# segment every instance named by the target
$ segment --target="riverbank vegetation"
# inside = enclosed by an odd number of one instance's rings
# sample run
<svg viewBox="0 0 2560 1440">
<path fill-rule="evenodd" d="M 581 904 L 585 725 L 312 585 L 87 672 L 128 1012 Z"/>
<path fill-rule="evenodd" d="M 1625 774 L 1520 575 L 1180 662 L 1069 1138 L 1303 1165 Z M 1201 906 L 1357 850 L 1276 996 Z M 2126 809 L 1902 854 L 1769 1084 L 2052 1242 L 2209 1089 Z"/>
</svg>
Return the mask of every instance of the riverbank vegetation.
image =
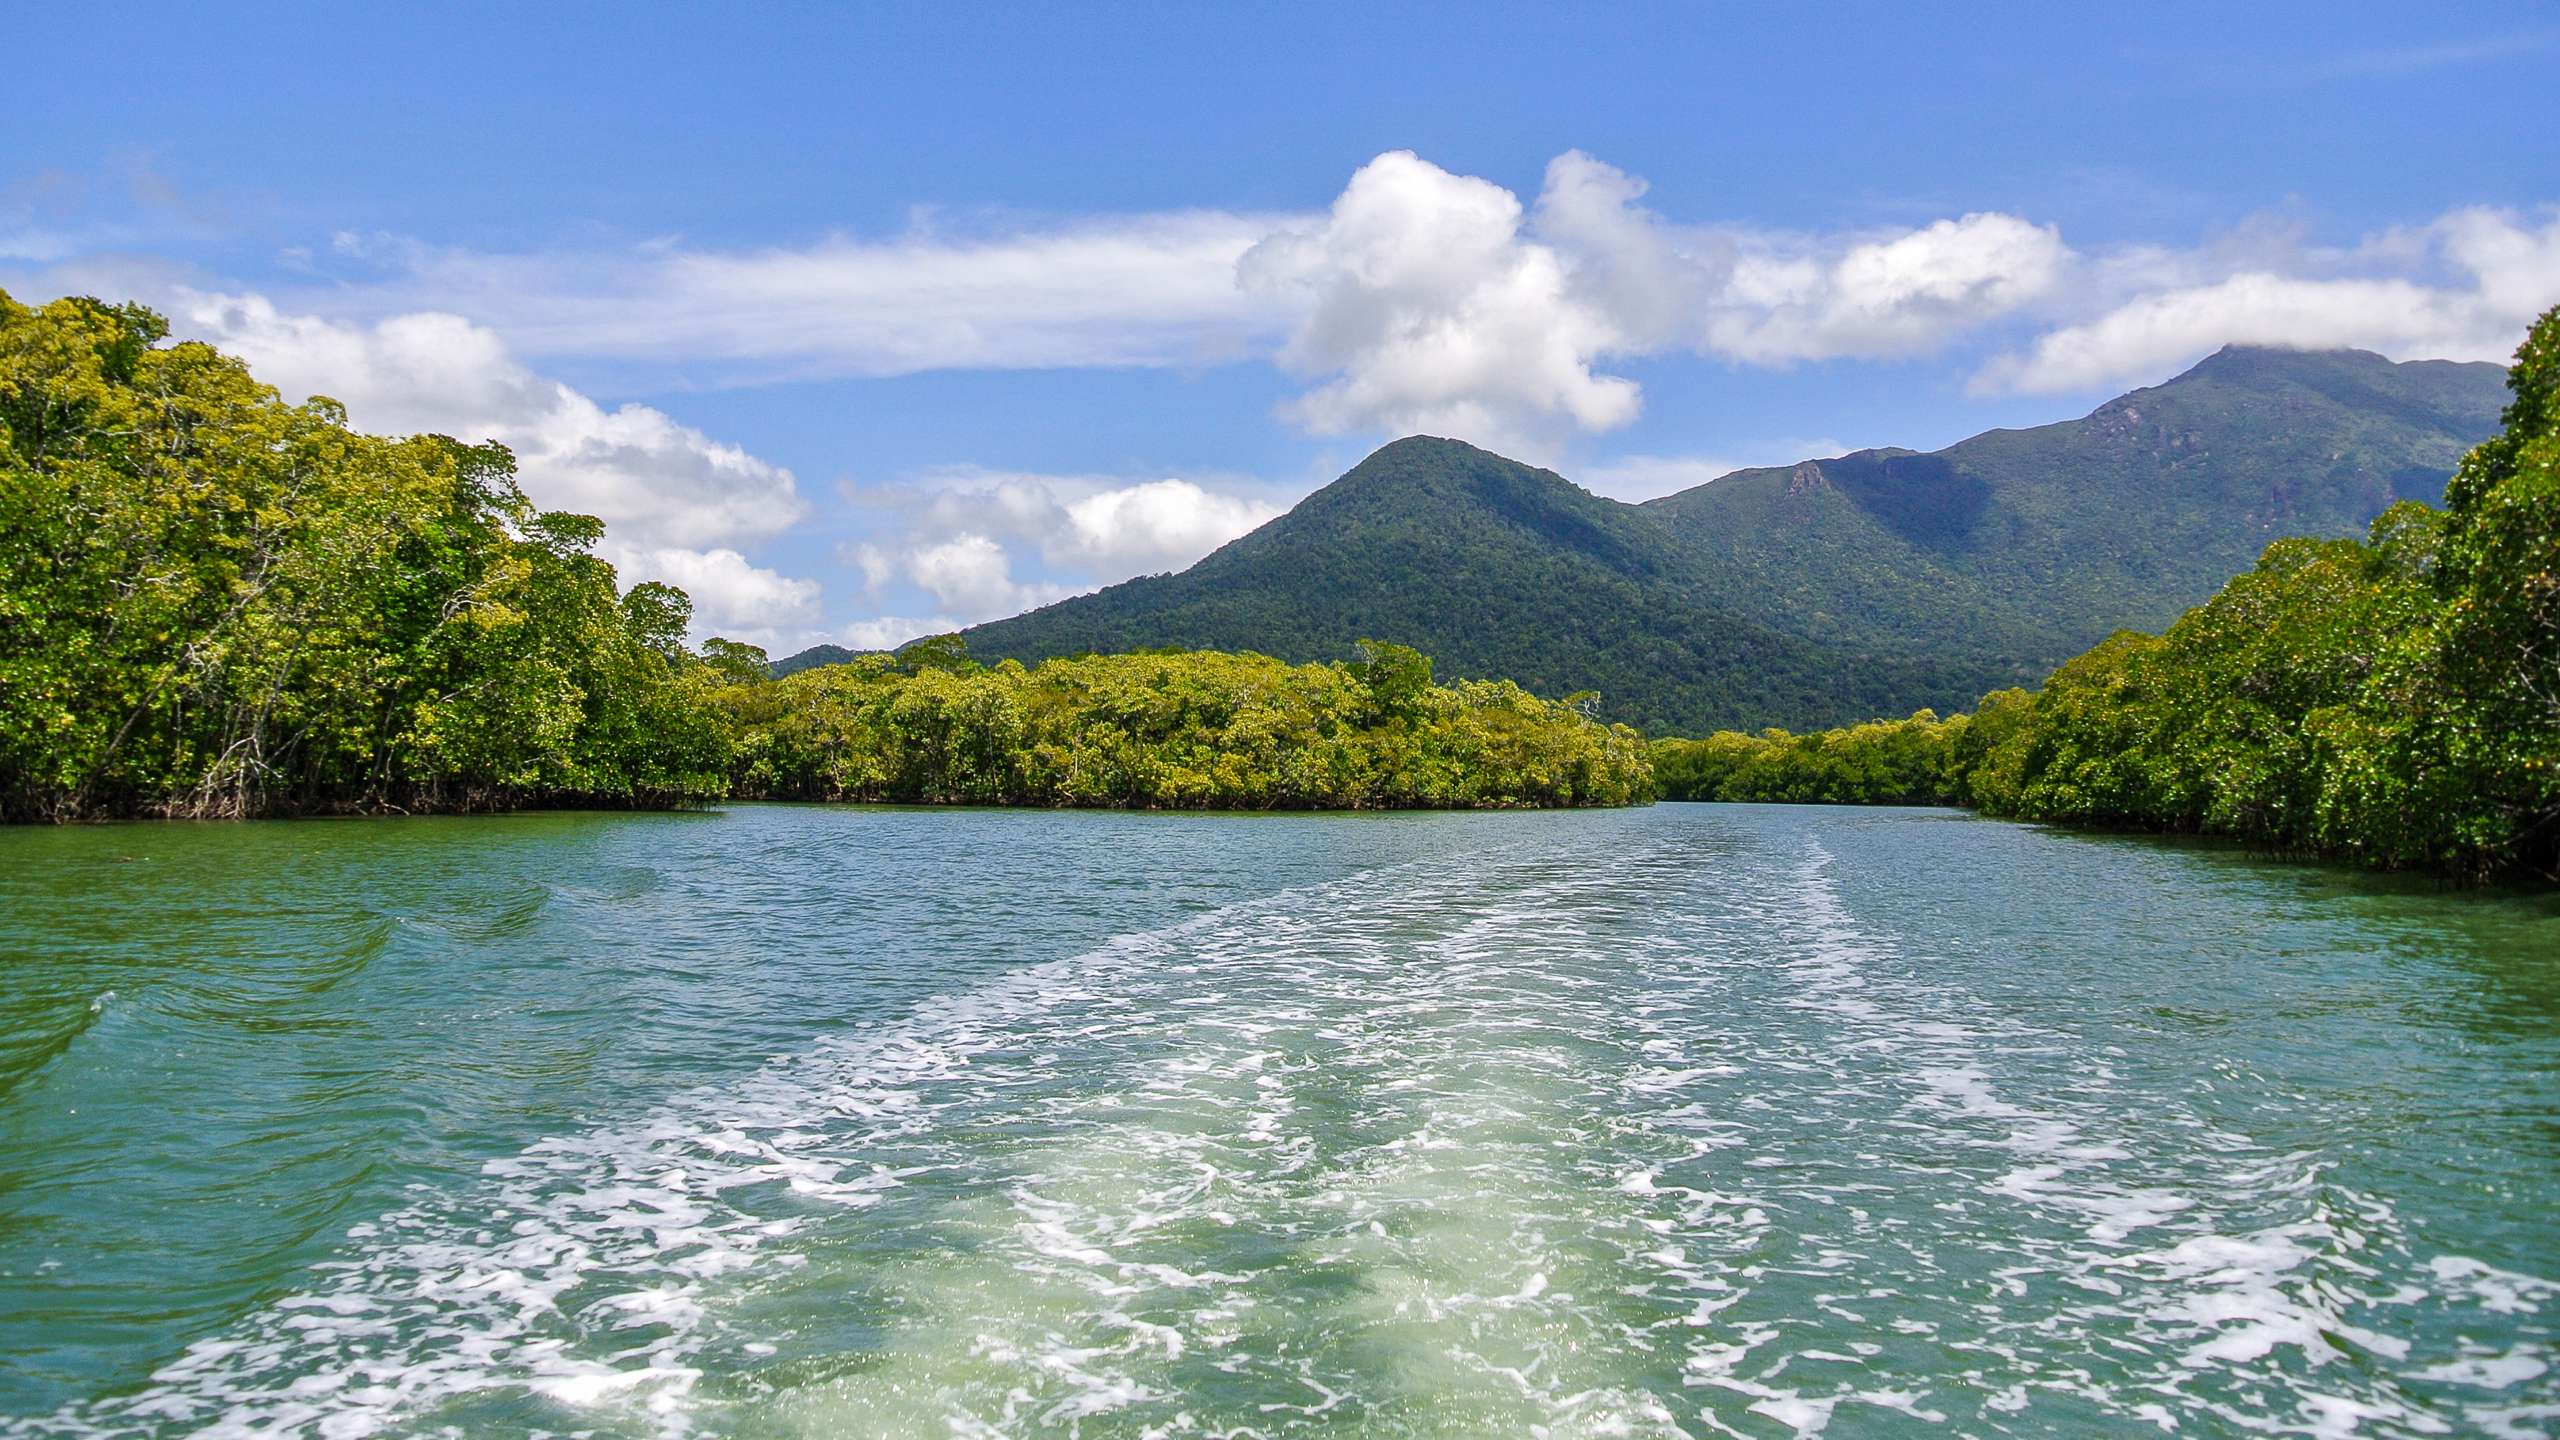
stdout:
<svg viewBox="0 0 2560 1440">
<path fill-rule="evenodd" d="M 619 585 L 594 518 L 539 510 L 518 486 L 508 451 L 437 436 L 386 438 L 357 433 L 327 398 L 289 405 L 237 361 L 201 344 L 167 344 L 163 320 L 142 307 L 71 299 L 29 308 L 0 295 L 0 819 L 17 821 L 599 805 L 665 806 L 733 796 L 1069 805 L 1277 807 L 1619 804 L 1649 797 L 1649 760 L 1634 731 L 1597 724 L 1582 701 L 1546 702 L 1503 683 L 1432 684 L 1429 659 L 1396 646 L 1368 646 L 1357 662 L 1293 666 L 1249 654 L 1148 654 L 981 668 L 950 637 L 774 681 L 756 649 L 720 640 L 689 648 L 690 601 L 666 584 Z"/>
<path fill-rule="evenodd" d="M 2463 876 L 2560 879 L 2560 309 L 2538 322 L 2515 359 L 2503 431 L 2470 453 L 2451 481 L 2442 510 L 2403 501 L 2376 519 L 2365 541 L 2278 540 L 2253 567 L 2157 636 L 2122 632 L 2059 668 L 2039 692 L 1997 691 L 1968 716 L 1911 718 L 1796 736 L 1779 731 L 1654 742 L 1658 783 L 1665 798 L 1959 804 L 2018 819 L 2233 836 L 2261 849 Z"/>
<path fill-rule="evenodd" d="M 1430 659 L 1404 647 L 1366 643 L 1357 662 L 1293 665 L 1255 654 L 1168 652 L 1055 659 L 1030 668 L 1009 660 L 988 669 L 969 662 L 952 636 L 872 656 L 724 693 L 739 738 L 736 794 L 769 798 L 1172 808 L 1400 808 L 1625 804 L 1651 798 L 1648 754 L 1636 731 L 1591 720 L 1584 697 L 1545 701 L 1508 682 L 1432 683 Z"/>
<path fill-rule="evenodd" d="M 703 677 L 684 657 L 685 596 L 661 584 L 618 590 L 612 569 L 590 553 L 602 529 L 592 518 L 539 512 L 516 485 L 507 451 L 434 436 L 388 439 L 354 432 L 331 400 L 288 405 L 236 360 L 201 344 L 164 345 L 165 322 L 142 307 L 70 299 L 31 309 L 0 295 L 0 818 L 49 820 L 121 815 L 222 817 L 341 808 L 484 808 L 563 796 L 617 804 L 661 804 L 718 789 L 726 759 Z"/>
</svg>

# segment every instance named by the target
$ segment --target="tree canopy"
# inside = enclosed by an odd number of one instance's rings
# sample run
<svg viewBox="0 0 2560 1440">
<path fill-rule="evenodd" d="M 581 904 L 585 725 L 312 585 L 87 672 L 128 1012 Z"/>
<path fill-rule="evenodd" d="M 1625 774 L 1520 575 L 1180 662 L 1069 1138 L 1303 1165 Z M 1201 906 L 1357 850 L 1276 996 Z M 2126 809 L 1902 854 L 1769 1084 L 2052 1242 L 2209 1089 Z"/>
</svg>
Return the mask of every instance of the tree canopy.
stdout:
<svg viewBox="0 0 2560 1440">
<path fill-rule="evenodd" d="M 680 646 L 690 607 L 681 592 L 659 584 L 618 591 L 612 569 L 590 552 L 602 529 L 593 518 L 540 512 L 517 487 L 508 451 L 433 435 L 391 440 L 359 433 L 326 397 L 289 406 L 236 360 L 199 343 L 164 345 L 165 323 L 144 308 L 71 298 L 29 309 L 0 294 L 0 816 L 17 819 L 129 814 L 234 816 L 323 807 L 477 806 L 568 795 L 609 803 L 653 803 L 717 789 L 725 756 L 700 675 Z"/>
</svg>

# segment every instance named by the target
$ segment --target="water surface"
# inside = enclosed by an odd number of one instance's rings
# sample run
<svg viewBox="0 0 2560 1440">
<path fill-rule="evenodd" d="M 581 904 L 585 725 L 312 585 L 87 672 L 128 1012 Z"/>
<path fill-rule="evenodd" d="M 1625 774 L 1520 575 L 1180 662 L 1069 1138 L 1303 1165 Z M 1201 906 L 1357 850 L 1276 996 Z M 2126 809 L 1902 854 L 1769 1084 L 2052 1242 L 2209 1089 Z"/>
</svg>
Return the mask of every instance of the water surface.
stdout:
<svg viewBox="0 0 2560 1440">
<path fill-rule="evenodd" d="M 2559 1424 L 2560 910 L 2154 843 L 2076 838 L 1935 811 L 1670 806 L 1575 814 L 1228 817 L 744 807 L 722 813 L 12 831 L 0 848 L 0 1433 L 180 1435 L 1800 1435 L 2093 1432 L 2547 1435 Z"/>
</svg>

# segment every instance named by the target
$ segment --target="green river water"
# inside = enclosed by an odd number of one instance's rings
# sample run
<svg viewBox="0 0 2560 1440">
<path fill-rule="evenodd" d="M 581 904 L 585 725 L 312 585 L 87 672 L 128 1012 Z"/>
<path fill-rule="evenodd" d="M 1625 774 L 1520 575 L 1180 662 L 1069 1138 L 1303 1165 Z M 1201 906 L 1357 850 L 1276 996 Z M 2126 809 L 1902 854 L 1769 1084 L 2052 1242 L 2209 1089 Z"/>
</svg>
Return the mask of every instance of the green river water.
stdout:
<svg viewBox="0 0 2560 1440">
<path fill-rule="evenodd" d="M 2061 835 L 1939 811 L 1670 806 L 1565 814 L 1231 817 L 767 807 L 700 813 L 21 830 L 0 835 L 0 1435 L 475 1436 L 2553 1434 L 2560 1424 L 2560 905 L 2452 894 L 2187 846 Z"/>
</svg>

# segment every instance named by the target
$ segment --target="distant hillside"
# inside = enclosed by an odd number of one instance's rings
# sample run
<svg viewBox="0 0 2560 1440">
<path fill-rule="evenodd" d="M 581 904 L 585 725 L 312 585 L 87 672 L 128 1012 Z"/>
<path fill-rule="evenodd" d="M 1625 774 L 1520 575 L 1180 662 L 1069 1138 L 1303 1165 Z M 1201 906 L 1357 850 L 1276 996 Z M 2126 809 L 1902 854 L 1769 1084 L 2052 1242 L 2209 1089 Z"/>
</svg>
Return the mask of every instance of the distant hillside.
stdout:
<svg viewBox="0 0 2560 1440">
<path fill-rule="evenodd" d="M 1889 449 L 1736 474 L 1640 507 L 1666 522 L 1696 559 L 1698 580 L 1722 601 L 1804 637 L 2020 663 L 2039 673 L 2121 627 L 2156 629 L 2212 593 L 2276 537 L 2351 535 L 2397 498 L 2437 501 L 2459 456 L 2493 430 L 2506 397 L 2500 366 L 2443 362 L 2396 364 L 2371 353 L 2230 348 L 2165 384 L 2118 397 L 2081 419 L 2029 429 L 1990 431 L 1928 455 Z"/>
<path fill-rule="evenodd" d="M 1176 575 L 1143 578 L 964 632 L 973 654 L 988 660 L 1157 647 L 1252 649 L 1292 660 L 1345 657 L 1364 635 L 1409 644 L 1437 656 L 1444 674 L 1510 677 L 1543 694 L 1598 689 L 1604 714 L 1662 733 L 1780 724 L 1801 728 L 1968 703 L 1989 687 L 2030 681 L 2118 627 L 2157 627 L 2210 594 L 2276 536 L 2354 534 L 2394 498 L 2436 499 L 2460 454 L 2496 427 L 2504 372 L 2494 364 L 2394 363 L 2372 354 L 2231 348 L 2169 382 L 2112 400 L 2081 420 L 1982 434 L 1932 454 L 1885 449 L 1740 473 L 1637 507 L 1594 496 L 1561 477 L 1448 439 L 1397 440 L 1284 515 Z"/>
<path fill-rule="evenodd" d="M 1559 476 L 1451 440 L 1417 437 L 1394 442 L 1284 515 L 1177 575 L 1140 579 L 965 632 L 973 654 L 989 660 L 1161 646 L 1255 650 L 1293 659 L 1342 657 L 1364 635 L 1412 644 L 1435 656 L 1444 674 L 1510 678 L 1539 694 L 1598 689 L 1607 715 L 1656 728 L 1706 713 L 1845 714 L 1892 708 L 1914 693 L 1948 704 L 1981 692 L 1979 668 L 1911 654 L 1887 657 L 1811 642 L 1715 605 L 1689 581 L 1693 558 L 1658 516 L 1587 493 Z"/>
<path fill-rule="evenodd" d="M 779 679 L 809 669 L 845 663 L 855 658 L 860 652 L 833 644 L 820 644 L 772 662 L 767 668 L 773 678 Z"/>
</svg>

